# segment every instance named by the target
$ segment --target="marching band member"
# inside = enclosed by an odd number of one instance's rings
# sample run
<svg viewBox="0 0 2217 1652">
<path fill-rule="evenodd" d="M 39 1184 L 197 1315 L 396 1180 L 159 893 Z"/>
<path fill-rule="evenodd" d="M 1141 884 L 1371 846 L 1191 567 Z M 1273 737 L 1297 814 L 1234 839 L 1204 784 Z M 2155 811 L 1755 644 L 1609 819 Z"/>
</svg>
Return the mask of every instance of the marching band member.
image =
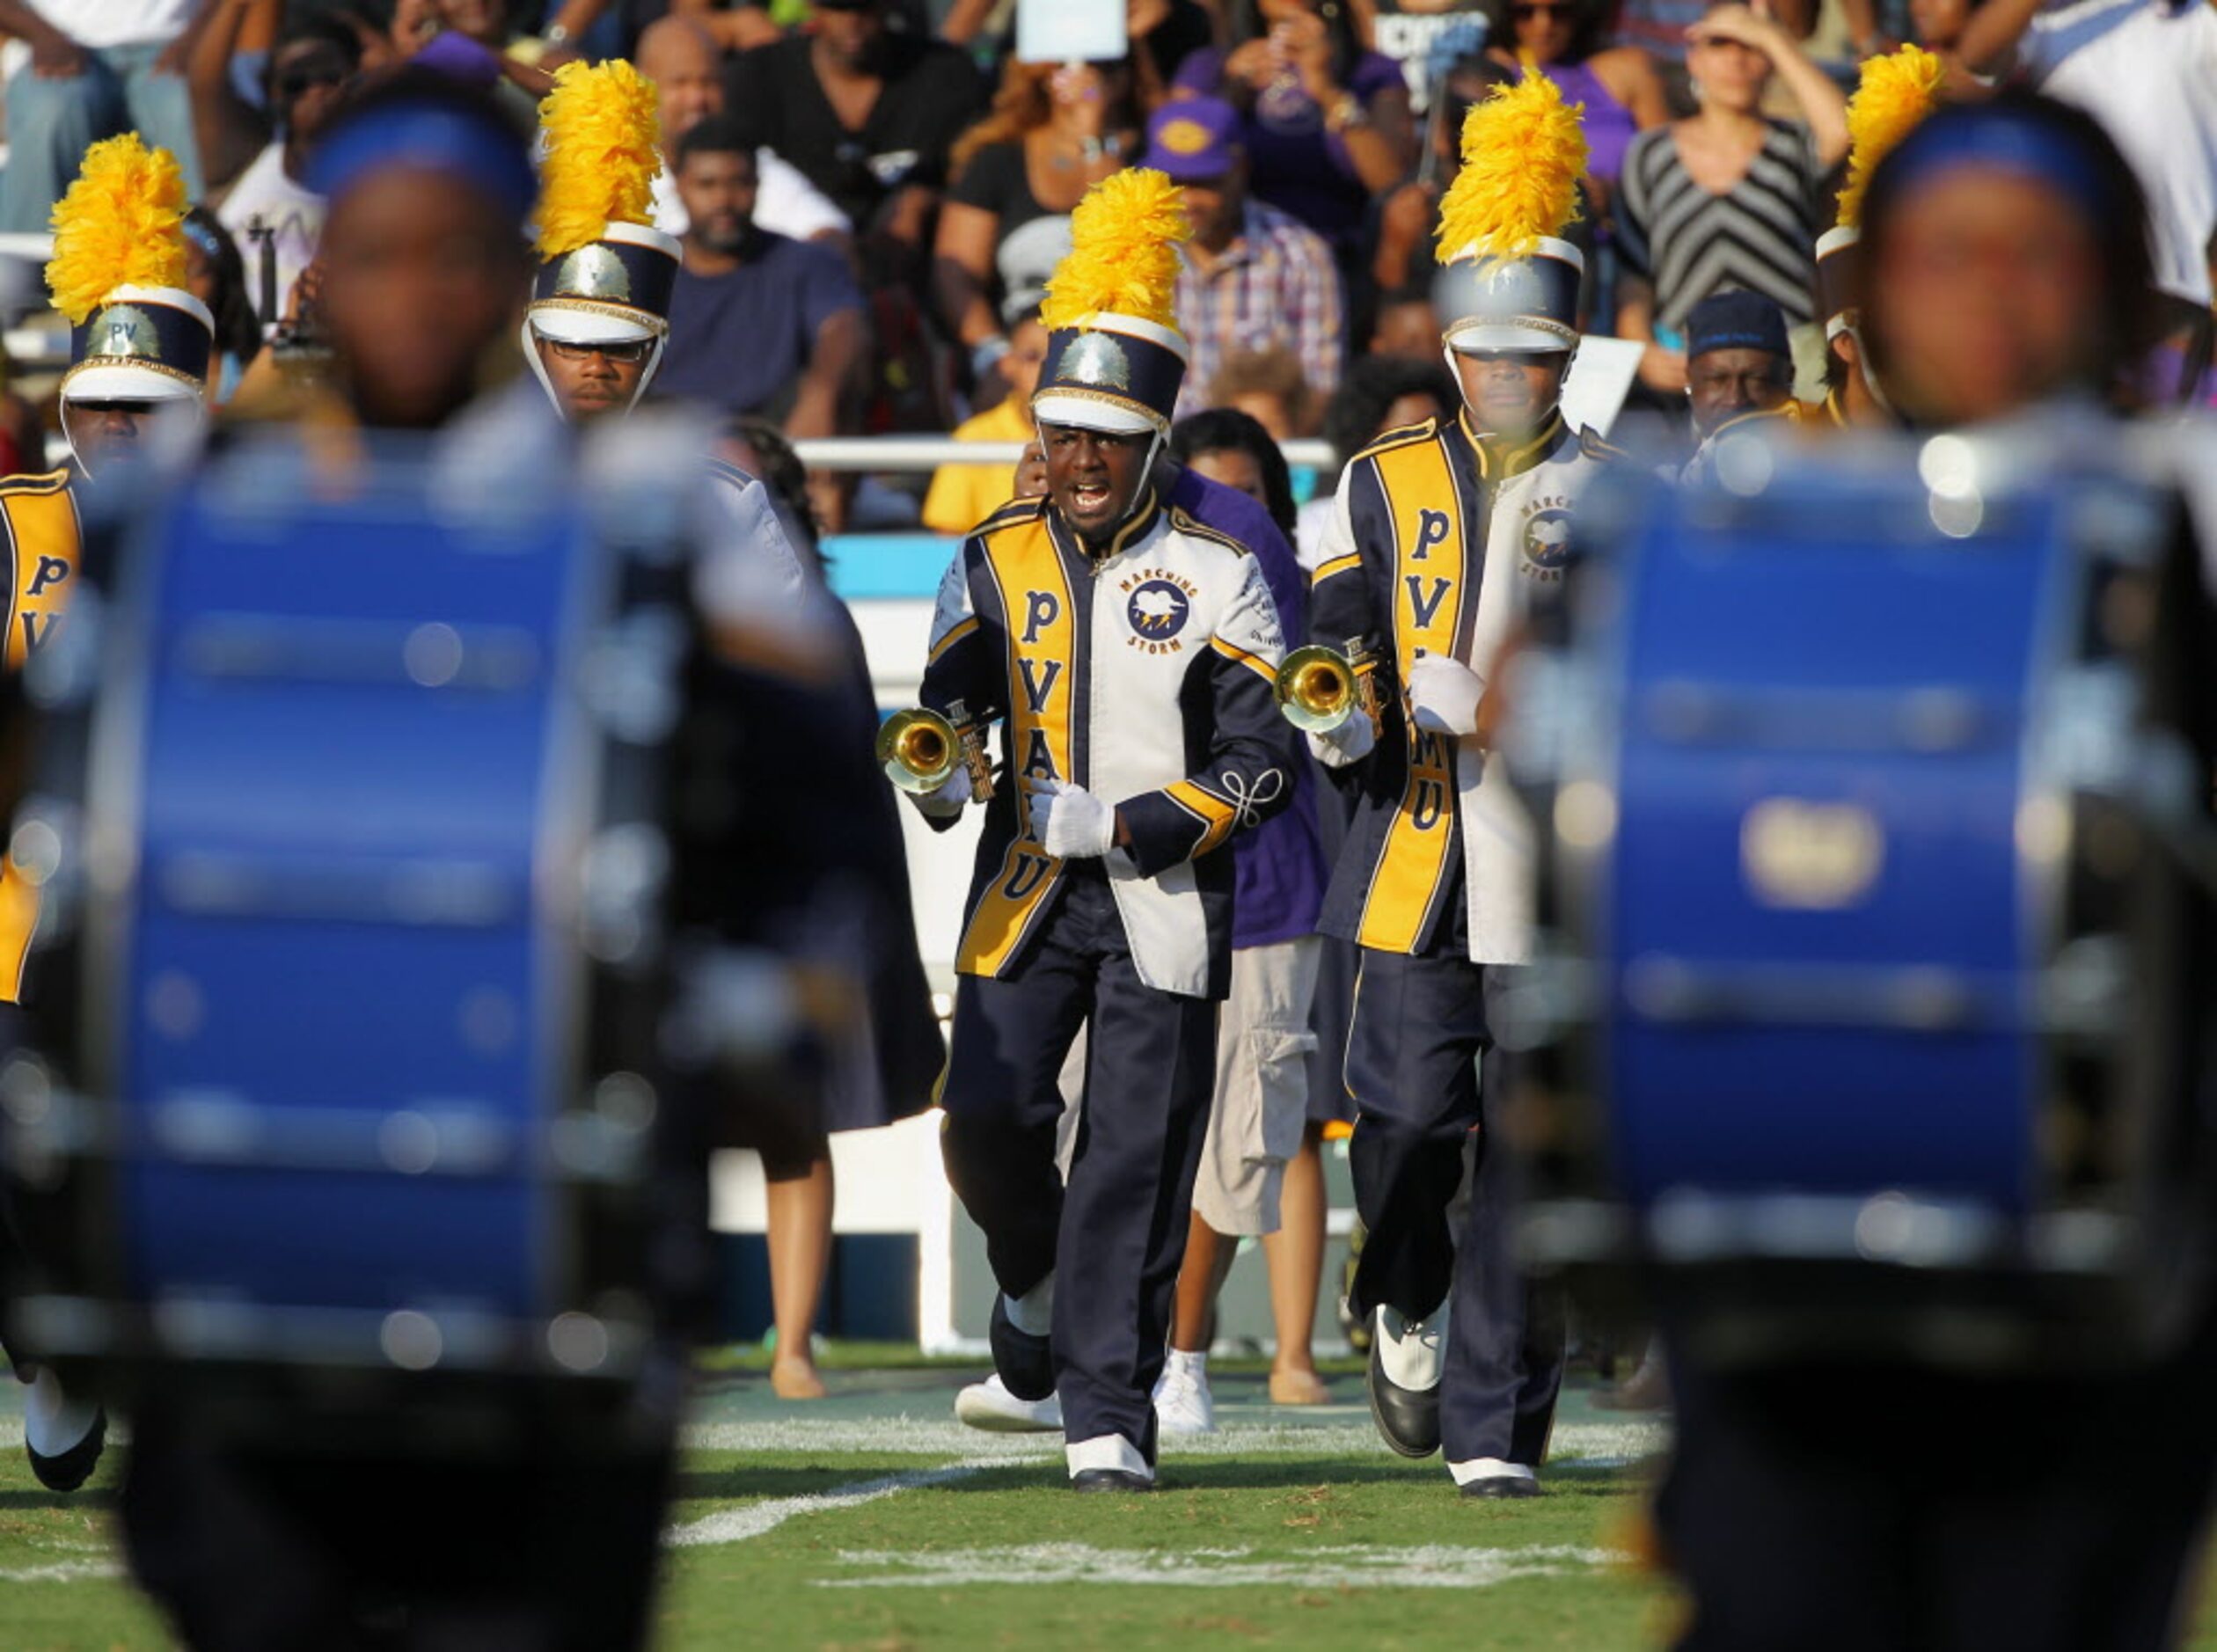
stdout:
<svg viewBox="0 0 2217 1652">
<path fill-rule="evenodd" d="M 1332 647 L 1363 640 L 1379 658 L 1381 727 L 1359 714 L 1311 743 L 1335 767 L 1368 757 L 1357 812 L 1328 894 L 1321 928 L 1362 947 L 1344 1080 L 1358 1111 L 1350 1149 L 1358 1209 L 1368 1236 L 1349 1292 L 1351 1312 L 1375 1323 L 1369 1378 L 1373 1414 L 1390 1445 L 1413 1458 L 1442 1449 L 1465 1496 L 1534 1495 L 1561 1378 L 1563 1328 L 1551 1299 L 1529 1291 L 1512 1259 L 1509 1155 L 1489 1139 L 1507 1075 L 1489 1021 L 1505 970 L 1528 960 L 1531 943 L 1529 826 L 1480 734 L 1480 701 L 1533 593 L 1560 579 L 1579 493 L 1613 450 L 1562 418 L 1558 396 L 1574 350 L 1582 256 L 1558 236 L 1571 218 L 1586 149 L 1577 114 L 1544 76 L 1533 74 L 1472 109 L 1461 137 L 1466 163 L 1442 205 L 1437 309 L 1466 406 L 1460 416 L 1388 433 L 1344 470 L 1313 581 L 1310 638 Z M 1460 1247 L 1447 1221 L 1473 1125 L 1480 1126 L 1474 1196 Z"/>
<path fill-rule="evenodd" d="M 1974 1373 L 1844 1352 L 1766 1367 L 1712 1368 L 1679 1346 L 1671 1361 L 1678 1409 L 1672 1461 L 1656 1501 L 1662 1549 L 1692 1600 L 1679 1652 L 1837 1652 L 1884 1646 L 1953 1652 L 2154 1652 L 2177 1644 L 2217 1475 L 2217 1303 L 2199 1275 L 2177 1339 L 2144 1361 L 2099 1371 L 2042 1365 Z M 1935 112 L 1872 171 L 1853 300 L 1872 381 L 1921 433 L 2006 433 L 2018 464 L 2038 467 L 2133 456 L 2131 438 L 2106 414 L 2158 339 L 2144 194 L 2131 168 L 2096 120 L 2060 102 L 2009 93 Z M 2208 659 L 2217 609 L 2182 581 L 2164 587 L 2182 630 L 2181 660 Z M 2178 966 L 2190 983 L 2206 983 L 2214 944 L 2206 912 L 2186 911 Z M 2205 669 L 2170 711 L 2208 751 L 2217 705 Z M 2181 1109 L 2206 1109 L 2206 1060 L 2174 1074 Z"/>
<path fill-rule="evenodd" d="M 88 149 L 78 178 L 54 209 L 55 249 L 46 274 L 55 307 L 72 323 L 71 359 L 59 391 L 61 423 L 75 464 L 68 469 L 0 481 L 0 508 L 11 559 L 4 669 L 14 673 L 50 640 L 80 568 L 83 549 L 77 493 L 99 472 L 141 446 L 157 455 L 190 443 L 203 420 L 214 324 L 206 307 L 186 289 L 185 186 L 176 159 L 128 133 Z M 93 1400 L 67 1396 L 52 1370 L 24 1363 L 17 1371 L 26 1384 L 26 1449 L 35 1476 L 53 1491 L 75 1491 L 90 1476 L 102 1451 L 106 1414 Z M 37 895 L 16 875 L 0 875 L 0 999 L 17 1001 L 38 909 Z M 0 1223 L 0 1248 L 13 1243 Z"/>
<path fill-rule="evenodd" d="M 526 361 L 566 420 L 577 425 L 628 416 L 648 388 L 665 350 L 680 244 L 648 223 L 660 157 L 656 90 L 626 62 L 565 64 L 540 109 L 544 143 L 537 247 L 540 259 L 522 337 Z M 925 1110 L 944 1051 L 915 937 L 913 911 L 896 804 L 874 781 L 849 819 L 867 893 L 849 915 L 855 930 L 850 948 L 867 982 L 869 1037 L 838 1062 L 824 1097 L 823 1117 L 795 1130 L 743 1129 L 729 1139 L 762 1153 L 768 1193 L 772 1293 L 779 1333 L 770 1381 L 781 1399 L 815 1399 L 825 1392 L 810 1355 L 810 1336 L 831 1254 L 834 1194 L 827 1132 L 878 1127 Z M 714 604 L 808 611 L 845 656 L 840 711 L 853 749 L 864 749 L 879 720 L 863 645 L 850 614 L 801 564 L 764 484 L 737 466 L 705 455 L 707 563 L 703 574 Z"/>
<path fill-rule="evenodd" d="M 1877 388 L 1866 356 L 1855 290 L 1861 277 L 1861 221 L 1863 200 L 1873 172 L 1882 158 L 1940 104 L 1946 72 L 1940 57 L 1913 45 L 1865 62 L 1847 113 L 1850 143 L 1847 176 L 1838 200 L 1836 226 L 1818 239 L 1816 250 L 1816 288 L 1827 340 L 1826 416 L 1836 428 L 1893 423 L 1890 409 Z"/>
<path fill-rule="evenodd" d="M 955 720 L 1005 718 L 1003 782 L 991 798 L 960 951 L 953 1042 L 941 1092 L 949 1181 L 984 1232 L 998 1285 L 991 1336 L 1001 1401 L 1061 1403 L 1069 1474 L 1078 1490 L 1146 1490 L 1154 1484 L 1157 1429 L 1151 1393 L 1160 1371 L 1213 1078 L 1217 1007 L 1229 989 L 1232 872 L 1226 840 L 1286 807 L 1297 752 L 1271 692 L 1283 639 L 1262 569 L 1244 546 L 1164 501 L 1155 469 L 1188 357 L 1170 316 L 1183 221 L 1168 180 L 1138 169 L 1105 179 L 1080 205 L 1043 311 L 1051 341 L 1033 407 L 1045 451 L 1047 496 L 1009 504 L 966 540 L 940 586 L 922 699 Z M 1066 1188 L 1055 1166 L 1059 1067 L 1081 1024 L 1089 1034 L 1082 1117 Z M 961 771 L 920 807 L 946 822 L 972 797 Z M 977 1385 L 957 1405 L 965 1420 L 996 1427 L 994 1385 Z"/>
</svg>

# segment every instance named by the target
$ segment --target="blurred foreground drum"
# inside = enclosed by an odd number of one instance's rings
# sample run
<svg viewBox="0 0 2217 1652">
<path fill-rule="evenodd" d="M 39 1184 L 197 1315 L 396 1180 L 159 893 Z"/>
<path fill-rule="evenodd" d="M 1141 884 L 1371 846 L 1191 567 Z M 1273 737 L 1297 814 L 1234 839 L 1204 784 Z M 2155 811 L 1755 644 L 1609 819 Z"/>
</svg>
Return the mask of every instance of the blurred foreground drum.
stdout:
<svg viewBox="0 0 2217 1652">
<path fill-rule="evenodd" d="M 1632 1268 L 1703 1358 L 1725 1362 L 1829 1352 L 1972 1367 L 2141 1358 L 2175 1332 L 2206 1272 L 2212 1211 L 2206 1059 L 2217 983 L 2191 966 L 2210 936 L 2210 753 L 2186 735 L 2188 696 L 2210 694 L 2210 660 L 2189 658 L 2178 602 L 2204 603 L 2166 497 L 2112 474 L 2025 474 L 2002 452 L 1946 437 L 1842 457 L 1752 446 L 1708 487 L 1596 501 L 1566 611 L 1569 646 L 1524 661 L 1509 751 L 1540 826 L 1543 957 L 1514 995 L 1504 1037 L 1533 1052 L 1514 1121 L 1535 1177 L 1526 1237 L 1535 1262 L 1572 1270 Z"/>
<path fill-rule="evenodd" d="M 14 1301 L 11 1341 L 57 1362 L 91 1362 L 112 1397 L 143 1382 L 245 1399 L 247 1414 L 312 1418 L 315 1406 L 270 1407 L 271 1393 L 376 1408 L 398 1385 L 423 1416 L 442 1396 L 501 1415 L 528 1378 L 552 1413 L 620 1404 L 647 1367 L 656 1325 L 648 1283 L 662 1105 L 651 1036 L 663 995 L 664 776 L 690 635 L 664 502 L 599 498 L 591 515 L 564 475 L 528 489 L 457 486 L 428 450 L 396 447 L 329 471 L 288 438 L 232 450 L 128 534 L 104 603 L 80 599 L 30 691 L 50 712 L 40 771 L 14 820 L 11 872 L 41 887 L 30 1044 L 0 1071 L 11 1166 L 42 1271 Z"/>
</svg>

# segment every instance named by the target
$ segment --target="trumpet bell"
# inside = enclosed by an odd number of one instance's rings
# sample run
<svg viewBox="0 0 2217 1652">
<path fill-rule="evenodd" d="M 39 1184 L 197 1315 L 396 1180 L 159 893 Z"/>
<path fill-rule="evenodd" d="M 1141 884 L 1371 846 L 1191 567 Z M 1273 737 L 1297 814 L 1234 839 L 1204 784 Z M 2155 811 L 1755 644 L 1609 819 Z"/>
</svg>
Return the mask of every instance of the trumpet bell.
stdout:
<svg viewBox="0 0 2217 1652">
<path fill-rule="evenodd" d="M 895 713 L 882 725 L 875 741 L 875 757 L 889 779 L 897 787 L 915 793 L 930 793 L 945 785 L 963 764 L 962 743 L 954 727 L 945 717 L 926 709 L 912 708 Z"/>
<path fill-rule="evenodd" d="M 1275 698 L 1282 713 L 1297 727 L 1307 732 L 1326 733 L 1341 727 L 1359 707 L 1355 671 L 1347 659 L 1329 647 L 1312 644 L 1291 652 L 1282 663 L 1275 681 Z"/>
</svg>

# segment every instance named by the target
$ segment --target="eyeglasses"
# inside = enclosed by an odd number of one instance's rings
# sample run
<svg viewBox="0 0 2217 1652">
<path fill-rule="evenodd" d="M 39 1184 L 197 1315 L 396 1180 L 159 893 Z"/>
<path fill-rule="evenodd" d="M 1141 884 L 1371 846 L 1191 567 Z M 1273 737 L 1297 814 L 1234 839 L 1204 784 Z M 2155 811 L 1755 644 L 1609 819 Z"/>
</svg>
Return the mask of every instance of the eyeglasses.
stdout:
<svg viewBox="0 0 2217 1652">
<path fill-rule="evenodd" d="M 582 362 L 595 355 L 602 356 L 612 363 L 625 365 L 642 363 L 647 358 L 655 340 L 646 340 L 618 343 L 604 342 L 584 343 L 552 339 L 540 332 L 534 335 L 559 358 L 567 362 Z"/>
</svg>

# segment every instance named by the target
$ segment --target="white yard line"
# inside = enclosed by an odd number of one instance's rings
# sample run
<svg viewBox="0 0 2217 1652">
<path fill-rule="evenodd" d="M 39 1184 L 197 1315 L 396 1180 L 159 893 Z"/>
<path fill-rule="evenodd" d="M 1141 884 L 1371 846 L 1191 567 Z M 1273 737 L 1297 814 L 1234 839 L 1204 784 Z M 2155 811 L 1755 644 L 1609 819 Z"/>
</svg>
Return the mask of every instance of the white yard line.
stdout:
<svg viewBox="0 0 2217 1652">
<path fill-rule="evenodd" d="M 909 1472 L 838 1487 L 822 1493 L 769 1500 L 713 1515 L 671 1529 L 665 1535 L 665 1544 L 673 1547 L 734 1544 L 762 1536 L 795 1517 L 856 1507 L 910 1490 L 960 1480 L 989 1465 L 962 1461 L 934 1469 Z"/>
<path fill-rule="evenodd" d="M 972 1430 L 942 1414 L 863 1419 L 783 1419 L 772 1422 L 701 1423 L 685 1429 L 683 1442 L 688 1449 L 742 1452 L 889 1454 L 1028 1461 L 1059 1456 L 1062 1443 L 1058 1435 L 991 1435 Z M 1165 1438 L 1161 1447 L 1164 1459 L 1223 1457 L 1327 1457 L 1391 1455 L 1372 1423 L 1367 1421 L 1329 1426 L 1233 1425 L 1210 1436 Z M 1668 1446 L 1668 1429 L 1658 1422 L 1564 1424 L 1555 1430 L 1549 1460 L 1555 1466 L 1619 1467 L 1658 1454 Z"/>
<path fill-rule="evenodd" d="M 1032 1586 L 1083 1584 L 1328 1590 L 1401 1588 L 1483 1589 L 1518 1578 L 1590 1570 L 1628 1559 L 1607 1550 L 1561 1546 L 1517 1547 L 1331 1546 L 1306 1550 L 1299 1559 L 1256 1560 L 1249 1548 L 1160 1551 L 1096 1548 L 1084 1544 L 1053 1543 L 1007 1547 L 916 1552 L 841 1551 L 836 1562 L 864 1575 L 814 1580 L 820 1588 L 940 1587 L 990 1584 Z"/>
</svg>

